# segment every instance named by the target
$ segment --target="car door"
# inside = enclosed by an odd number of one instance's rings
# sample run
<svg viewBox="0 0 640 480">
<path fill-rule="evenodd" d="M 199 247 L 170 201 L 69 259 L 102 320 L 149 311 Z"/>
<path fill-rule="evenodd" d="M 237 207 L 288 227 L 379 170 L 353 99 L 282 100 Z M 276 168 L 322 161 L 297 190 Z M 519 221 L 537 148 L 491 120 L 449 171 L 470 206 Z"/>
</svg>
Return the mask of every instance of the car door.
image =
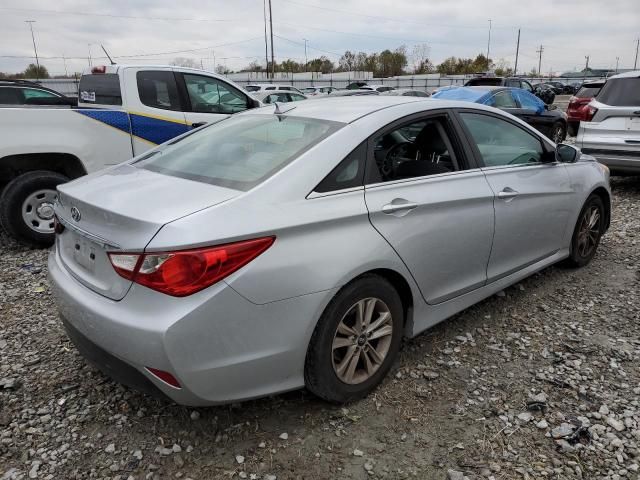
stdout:
<svg viewBox="0 0 640 480">
<path fill-rule="evenodd" d="M 484 173 L 495 195 L 494 203 L 495 213 L 495 231 L 492 250 L 487 269 L 487 281 L 491 282 L 508 275 L 547 257 L 567 247 L 564 235 L 572 209 L 574 189 L 564 165 L 555 161 L 547 162 L 548 157 L 554 158 L 552 147 L 533 132 L 511 120 L 493 113 L 462 110 L 458 114 Z"/>
<path fill-rule="evenodd" d="M 513 93 L 519 108 L 517 116 L 535 128 L 546 136 L 550 136 L 552 132 L 552 128 L 556 117 L 548 114 L 545 103 L 534 95 L 525 91 L 517 88 Z"/>
<path fill-rule="evenodd" d="M 185 121 L 185 117 L 175 77 L 171 68 L 155 67 L 151 69 L 126 68 L 124 72 L 126 103 L 129 113 L 132 135 L 133 154 L 138 155 L 146 150 L 188 131 Z M 138 95 L 130 95 L 130 91 L 135 91 Z"/>
<path fill-rule="evenodd" d="M 395 122 L 375 134 L 369 139 L 365 197 L 372 224 L 397 252 L 409 269 L 427 303 L 438 304 L 484 285 L 493 234 L 493 194 L 481 170 L 474 165 L 472 155 L 463 148 L 450 115 L 445 110 L 427 114 L 423 114 Z"/>
<path fill-rule="evenodd" d="M 228 83 L 214 77 L 198 74 L 176 72 L 179 87 L 185 99 L 186 106 L 185 111 L 186 124 L 192 128 L 196 128 L 206 123 L 215 122 L 235 113 L 250 109 L 250 100 L 246 94 Z"/>
</svg>

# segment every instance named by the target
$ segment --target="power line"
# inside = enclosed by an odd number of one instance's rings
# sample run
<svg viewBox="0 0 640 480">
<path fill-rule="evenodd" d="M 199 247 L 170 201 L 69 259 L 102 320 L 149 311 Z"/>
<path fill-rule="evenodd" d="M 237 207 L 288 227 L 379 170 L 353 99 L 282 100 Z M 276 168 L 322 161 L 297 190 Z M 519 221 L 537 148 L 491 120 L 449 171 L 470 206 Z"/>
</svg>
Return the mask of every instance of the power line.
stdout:
<svg viewBox="0 0 640 480">
<path fill-rule="evenodd" d="M 85 16 L 102 17 L 122 19 L 158 21 L 168 21 L 173 22 L 177 21 L 198 22 L 246 22 L 246 19 L 224 19 L 202 18 L 182 18 L 178 17 L 174 18 L 166 17 L 157 17 L 137 16 L 100 13 L 73 11 L 67 11 L 38 9 L 18 8 L 6 7 L 0 7 L 0 10 L 7 11 L 53 14 L 66 15 Z"/>
</svg>

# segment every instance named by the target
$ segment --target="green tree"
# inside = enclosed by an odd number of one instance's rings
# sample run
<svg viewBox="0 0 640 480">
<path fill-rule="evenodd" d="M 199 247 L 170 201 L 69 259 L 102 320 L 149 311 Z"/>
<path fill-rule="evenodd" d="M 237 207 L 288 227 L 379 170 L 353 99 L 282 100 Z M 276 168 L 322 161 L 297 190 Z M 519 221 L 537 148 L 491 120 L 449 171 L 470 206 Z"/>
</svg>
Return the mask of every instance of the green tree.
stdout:
<svg viewBox="0 0 640 480">
<path fill-rule="evenodd" d="M 47 69 L 42 65 L 38 66 L 32 63 L 25 69 L 21 76 L 24 78 L 28 78 L 30 79 L 34 78 L 45 79 L 50 77 Z"/>
<path fill-rule="evenodd" d="M 324 74 L 332 72 L 335 68 L 334 64 L 325 56 L 321 56 L 320 58 L 316 58 L 309 61 L 307 65 L 307 70 L 309 71 L 320 72 Z"/>
</svg>

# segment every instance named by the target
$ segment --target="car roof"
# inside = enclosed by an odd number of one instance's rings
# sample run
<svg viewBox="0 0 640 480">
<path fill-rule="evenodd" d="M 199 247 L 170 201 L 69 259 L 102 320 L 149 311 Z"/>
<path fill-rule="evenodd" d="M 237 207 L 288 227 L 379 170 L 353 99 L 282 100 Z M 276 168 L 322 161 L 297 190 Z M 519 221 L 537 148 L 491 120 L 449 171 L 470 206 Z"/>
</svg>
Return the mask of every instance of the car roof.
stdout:
<svg viewBox="0 0 640 480">
<path fill-rule="evenodd" d="M 609 81 L 610 79 L 627 78 L 631 78 L 640 77 L 640 70 L 635 70 L 637 71 L 632 71 L 619 74 L 608 77 Z"/>
<path fill-rule="evenodd" d="M 464 108 L 469 108 L 469 102 L 450 100 L 441 100 L 423 97 L 397 96 L 363 96 L 341 97 L 314 99 L 287 104 L 295 107 L 287 111 L 285 115 L 346 123 L 351 123 L 363 117 L 379 111 L 407 104 L 421 102 L 420 106 L 424 111 L 437 109 L 457 107 Z M 270 105 L 259 109 L 248 110 L 239 115 L 248 115 L 257 114 L 270 115 L 274 114 L 274 106 Z M 476 108 L 495 110 L 478 104 Z"/>
</svg>

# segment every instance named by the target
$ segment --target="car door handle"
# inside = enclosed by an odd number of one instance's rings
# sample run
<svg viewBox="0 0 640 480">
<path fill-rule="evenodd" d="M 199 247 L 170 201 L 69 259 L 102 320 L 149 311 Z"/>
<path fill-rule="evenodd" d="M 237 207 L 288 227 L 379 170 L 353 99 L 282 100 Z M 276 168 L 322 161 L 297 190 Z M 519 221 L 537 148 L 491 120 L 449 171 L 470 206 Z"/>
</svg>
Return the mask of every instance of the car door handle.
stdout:
<svg viewBox="0 0 640 480">
<path fill-rule="evenodd" d="M 386 214 L 390 214 L 403 211 L 410 211 L 416 208 L 418 205 L 417 203 L 409 202 L 403 199 L 394 199 L 391 203 L 387 204 L 382 207 L 382 212 Z"/>
<path fill-rule="evenodd" d="M 499 192 L 497 195 L 499 199 L 508 200 L 512 199 L 515 197 L 520 193 L 514 190 L 509 187 L 506 187 L 506 188 Z"/>
<path fill-rule="evenodd" d="M 204 125 L 206 125 L 207 122 L 196 122 L 191 124 L 191 127 L 195 129 L 196 128 L 200 127 Z"/>
<path fill-rule="evenodd" d="M 633 112 L 634 115 L 640 115 L 640 110 Z"/>
</svg>

